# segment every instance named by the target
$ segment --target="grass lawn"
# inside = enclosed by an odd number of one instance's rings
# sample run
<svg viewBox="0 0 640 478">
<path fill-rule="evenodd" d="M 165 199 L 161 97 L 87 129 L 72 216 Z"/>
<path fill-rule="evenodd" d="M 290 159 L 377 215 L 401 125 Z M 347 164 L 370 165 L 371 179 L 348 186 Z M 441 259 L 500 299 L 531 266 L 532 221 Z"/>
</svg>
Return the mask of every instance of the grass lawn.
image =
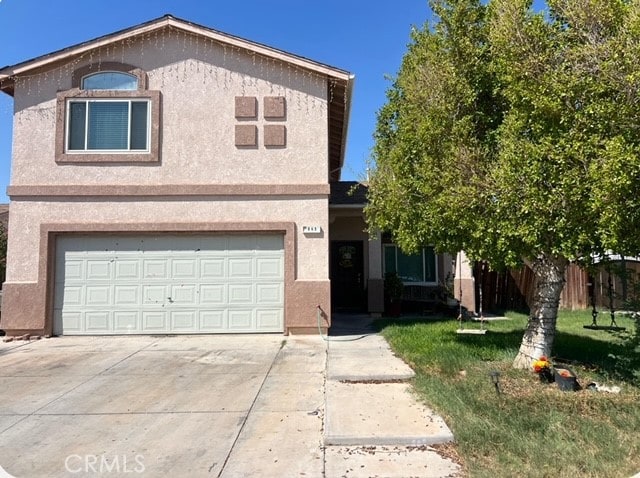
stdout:
<svg viewBox="0 0 640 478">
<path fill-rule="evenodd" d="M 457 322 L 450 319 L 407 318 L 382 320 L 377 323 L 396 354 L 405 360 L 417 373 L 413 383 L 419 397 L 444 417 L 457 439 L 454 448 L 469 477 L 629 477 L 640 471 L 640 349 L 627 340 L 630 334 L 585 330 L 581 325 L 592 322 L 589 312 L 561 312 L 552 360 L 557 366 L 561 361 L 577 373 L 580 384 L 584 386 L 592 381 L 622 387 L 619 394 L 586 391 L 561 392 L 555 384 L 542 384 L 533 372 L 511 369 L 511 363 L 516 354 L 524 331 L 527 316 L 508 312 L 509 321 L 491 322 L 486 336 L 456 335 Z M 499 370 L 502 393 L 497 394 L 488 374 Z M 632 320 L 621 318 L 617 322 L 631 332 L 635 330 Z"/>
</svg>

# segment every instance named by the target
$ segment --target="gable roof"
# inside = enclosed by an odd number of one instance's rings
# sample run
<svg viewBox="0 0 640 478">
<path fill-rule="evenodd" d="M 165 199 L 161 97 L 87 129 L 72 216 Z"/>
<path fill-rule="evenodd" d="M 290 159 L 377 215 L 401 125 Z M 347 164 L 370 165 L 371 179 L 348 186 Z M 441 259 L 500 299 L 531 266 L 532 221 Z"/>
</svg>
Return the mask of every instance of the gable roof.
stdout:
<svg viewBox="0 0 640 478">
<path fill-rule="evenodd" d="M 268 58 L 284 62 L 326 77 L 331 89 L 328 108 L 329 118 L 329 158 L 330 162 L 329 175 L 332 181 L 338 180 L 344 159 L 354 75 L 347 71 L 259 43 L 213 29 L 169 15 L 165 15 L 156 19 L 59 50 L 13 65 L 0 68 L 0 91 L 13 97 L 14 91 L 15 79 L 24 74 L 30 74 L 50 68 L 58 63 L 71 60 L 88 52 L 105 46 L 169 27 L 204 37 L 222 44 L 230 45 Z"/>
</svg>

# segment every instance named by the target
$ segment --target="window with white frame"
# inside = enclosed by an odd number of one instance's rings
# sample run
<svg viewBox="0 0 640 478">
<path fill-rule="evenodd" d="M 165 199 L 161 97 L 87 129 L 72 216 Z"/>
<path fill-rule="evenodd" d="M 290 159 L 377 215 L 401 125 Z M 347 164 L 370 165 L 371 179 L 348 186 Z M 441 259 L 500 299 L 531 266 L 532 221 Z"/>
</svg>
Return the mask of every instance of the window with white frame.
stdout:
<svg viewBox="0 0 640 478">
<path fill-rule="evenodd" d="M 67 151 L 148 151 L 149 137 L 149 114 L 150 104 L 149 100 L 99 99 L 68 99 L 67 115 Z"/>
<path fill-rule="evenodd" d="M 147 152 L 149 143 L 149 117 L 150 101 L 146 99 L 76 98 L 68 100 L 67 107 L 66 148 L 68 152 L 104 151 Z M 83 77 L 81 85 L 81 90 L 138 90 L 138 80 L 136 76 L 119 72 L 100 72 Z"/>
<path fill-rule="evenodd" d="M 396 273 L 404 283 L 414 283 L 433 284 L 437 283 L 437 273 L 436 256 L 433 247 L 424 247 L 416 254 L 409 255 L 402 252 L 396 245 L 390 244 L 384 244 L 383 268 L 385 273 Z"/>
</svg>

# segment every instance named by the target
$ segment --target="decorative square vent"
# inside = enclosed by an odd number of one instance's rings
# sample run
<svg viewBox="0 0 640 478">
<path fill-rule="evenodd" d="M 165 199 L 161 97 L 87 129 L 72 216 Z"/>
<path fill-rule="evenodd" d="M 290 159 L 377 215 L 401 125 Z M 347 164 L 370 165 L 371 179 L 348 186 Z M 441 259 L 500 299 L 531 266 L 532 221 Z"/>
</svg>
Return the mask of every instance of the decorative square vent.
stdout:
<svg viewBox="0 0 640 478">
<path fill-rule="evenodd" d="M 235 125 L 235 145 L 241 147 L 257 147 L 257 126 L 253 125 Z"/>
<path fill-rule="evenodd" d="M 256 97 L 236 96 L 235 99 L 235 117 L 239 119 L 257 119 L 257 101 Z"/>
<path fill-rule="evenodd" d="M 281 96 L 275 97 L 264 97 L 264 118 L 274 120 L 284 120 L 286 117 L 286 104 L 285 97 Z"/>
<path fill-rule="evenodd" d="M 286 147 L 286 129 L 285 125 L 264 125 L 264 147 Z"/>
</svg>

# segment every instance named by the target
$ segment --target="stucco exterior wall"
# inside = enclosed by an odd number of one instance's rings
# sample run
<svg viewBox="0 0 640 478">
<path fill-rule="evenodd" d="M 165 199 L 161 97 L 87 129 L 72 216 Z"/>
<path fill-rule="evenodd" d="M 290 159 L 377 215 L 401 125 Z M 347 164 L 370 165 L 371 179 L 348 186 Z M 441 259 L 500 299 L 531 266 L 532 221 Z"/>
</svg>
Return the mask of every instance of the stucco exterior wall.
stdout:
<svg viewBox="0 0 640 478">
<path fill-rule="evenodd" d="M 326 183 L 328 175 L 327 95 L 328 87 L 326 78 L 274 60 L 269 60 L 195 36 L 173 30 L 164 30 L 138 40 L 105 47 L 70 64 L 59 65 L 50 70 L 17 80 L 15 92 L 14 143 L 11 185 L 50 184 L 265 184 Z M 55 163 L 56 93 L 72 88 L 71 77 L 73 71 L 88 64 L 98 65 L 104 62 L 121 62 L 139 67 L 148 74 L 148 89 L 161 91 L 160 148 L 160 163 L 147 165 L 61 165 Z M 254 148 L 238 148 L 235 144 L 235 127 L 238 123 L 256 125 L 258 132 L 258 146 Z M 235 96 L 254 96 L 259 104 L 257 118 L 250 120 L 235 119 Z M 265 120 L 263 99 L 268 96 L 283 96 L 287 102 L 285 120 Z M 286 125 L 286 148 L 263 147 L 264 126 L 269 124 Z"/>
<path fill-rule="evenodd" d="M 252 199 L 234 196 L 203 200 L 196 199 L 172 201 L 161 200 L 133 201 L 125 199 L 108 201 L 65 200 L 17 201 L 12 203 L 11 212 L 12 229 L 9 240 L 8 270 L 1 326 L 11 335 L 23 333 L 52 333 L 52 299 L 54 292 L 52 277 L 55 254 L 55 239 L 59 234 L 80 233 L 107 234 L 148 233 L 152 234 L 173 233 L 271 233 L 284 234 L 285 261 L 285 333 L 313 333 L 317 331 L 316 304 L 325 312 L 322 326 L 325 330 L 330 324 L 331 305 L 327 255 L 328 239 L 325 234 L 309 236 L 302 235 L 302 225 L 312 223 L 327 231 L 328 213 L 326 196 Z"/>
<path fill-rule="evenodd" d="M 473 269 L 472 264 L 467 257 L 465 253 L 462 251 L 456 255 L 456 266 L 455 275 L 456 277 L 454 286 L 455 292 L 455 298 L 459 300 L 466 309 L 472 312 L 476 312 L 475 287 L 475 280 L 473 276 Z M 459 292 L 462 291 L 462 296 Z"/>
<path fill-rule="evenodd" d="M 285 331 L 317 331 L 316 304 L 325 311 L 325 329 L 330 323 L 328 182 L 329 174 L 329 102 L 332 89 L 325 76 L 282 61 L 168 27 L 132 39 L 116 42 L 16 79 L 14 99 L 13 158 L 9 192 L 11 200 L 6 283 L 1 327 L 11 334 L 34 331 L 51 334 L 52 281 L 50 276 L 55 257 L 55 238 L 61 234 L 86 232 L 94 234 L 160 233 L 275 232 L 285 234 Z M 151 122 L 159 127 L 158 159 L 149 162 L 73 163 L 56 160 L 56 126 L 62 124 L 58 97 L 78 85 L 73 73 L 92 64 L 92 71 L 104 71 L 111 62 L 130 65 L 143 71 L 147 90 L 154 92 L 152 109 L 159 105 L 160 116 Z M 239 124 L 254 126 L 258 137 L 256 146 L 239 146 L 236 133 Z M 236 97 L 255 98 L 258 114 L 248 118 L 238 117 Z M 271 117 L 265 114 L 266 97 L 284 98 L 285 117 Z M 285 146 L 265 146 L 265 131 L 283 131 L 269 126 L 285 126 Z M 306 225 L 320 226 L 322 234 L 303 235 L 301 228 Z"/>
<path fill-rule="evenodd" d="M 49 223 L 62 224 L 66 223 L 109 224 L 144 223 L 212 223 L 241 222 L 293 222 L 298 225 L 295 236 L 297 253 L 295 275 L 296 280 L 328 280 L 328 263 L 327 258 L 328 240 L 326 236 L 306 236 L 302 234 L 302 225 L 315 224 L 327 230 L 328 219 L 327 198 L 267 198 L 259 200 L 234 197 L 221 197 L 207 200 L 198 199 L 167 201 L 158 200 L 136 201 L 121 199 L 106 201 L 60 200 L 49 202 L 45 200 L 33 201 L 13 201 L 10 210 L 11 232 L 8 243 L 7 282 L 35 282 L 38 278 L 40 235 L 40 225 Z"/>
</svg>

